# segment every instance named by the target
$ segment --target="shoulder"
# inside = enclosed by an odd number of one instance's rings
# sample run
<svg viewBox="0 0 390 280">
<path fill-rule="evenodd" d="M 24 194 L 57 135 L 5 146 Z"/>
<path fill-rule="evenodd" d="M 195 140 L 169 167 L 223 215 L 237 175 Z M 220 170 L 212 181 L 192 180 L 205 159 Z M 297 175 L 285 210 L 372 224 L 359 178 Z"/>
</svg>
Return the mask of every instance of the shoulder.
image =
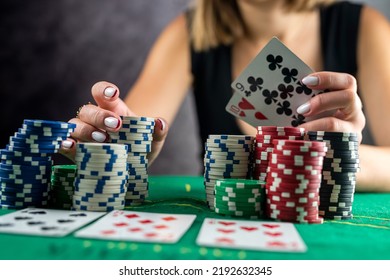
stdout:
<svg viewBox="0 0 390 280">
<path fill-rule="evenodd" d="M 375 49 L 379 50 L 384 49 L 388 49 L 390 42 L 390 24 L 387 18 L 379 11 L 369 6 L 364 6 L 362 9 L 360 21 L 359 32 L 359 44 L 363 49 L 367 50 L 371 50 Z"/>
<path fill-rule="evenodd" d="M 171 40 L 176 40 L 174 41 L 181 40 L 187 40 L 189 32 L 188 31 L 188 23 L 186 13 L 185 15 L 184 13 L 179 15 L 170 22 L 164 29 L 160 37 L 162 37 Z"/>
</svg>

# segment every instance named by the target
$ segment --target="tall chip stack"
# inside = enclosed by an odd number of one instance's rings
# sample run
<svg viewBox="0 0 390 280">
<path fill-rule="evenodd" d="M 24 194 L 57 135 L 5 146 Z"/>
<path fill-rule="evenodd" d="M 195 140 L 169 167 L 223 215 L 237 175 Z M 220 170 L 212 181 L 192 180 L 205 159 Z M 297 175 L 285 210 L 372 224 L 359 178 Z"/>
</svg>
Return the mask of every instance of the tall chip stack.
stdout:
<svg viewBox="0 0 390 280">
<path fill-rule="evenodd" d="M 210 209 L 214 211 L 214 201 L 215 197 L 214 188 L 217 180 L 220 179 L 230 178 L 243 179 L 249 179 L 251 175 L 251 156 L 254 137 L 242 135 L 209 135 L 209 136 L 205 144 L 204 165 L 204 183 L 206 192 L 207 202 Z"/>
<path fill-rule="evenodd" d="M 144 117 L 136 117 L 122 116 L 122 128 L 116 133 L 109 132 L 112 143 L 118 143 L 125 144 L 128 148 L 128 156 L 127 160 L 128 164 L 128 179 L 127 190 L 125 198 L 125 205 L 130 206 L 139 205 L 143 203 L 149 192 L 148 171 L 147 173 L 148 163 L 147 154 L 151 152 L 154 128 L 155 122 L 154 118 Z"/>
<path fill-rule="evenodd" d="M 306 134 L 311 141 L 323 141 L 326 145 L 328 149 L 324 159 L 320 192 L 320 204 L 319 211 L 320 215 L 326 219 L 339 220 L 345 220 L 353 218 L 352 208 L 356 182 L 356 174 L 359 170 L 359 154 L 358 149 L 359 145 L 357 133 L 334 132 L 314 131 L 310 131 Z"/>
<path fill-rule="evenodd" d="M 77 165 L 53 165 L 52 168 L 50 188 L 49 197 L 49 207 L 56 209 L 71 209 L 73 204 L 74 186 L 74 181 L 76 177 Z"/>
<path fill-rule="evenodd" d="M 273 150 L 273 139 L 298 140 L 303 140 L 304 134 L 304 128 L 287 127 L 267 126 L 259 126 L 257 129 L 257 134 L 255 140 L 253 159 L 254 163 L 253 168 L 253 172 L 252 177 L 261 181 L 266 181 L 268 164 L 269 164 L 270 155 Z"/>
<path fill-rule="evenodd" d="M 5 149 L 0 150 L 1 161 L 0 166 L 0 208 L 5 209 L 22 209 L 28 207 L 45 207 L 48 203 L 51 168 L 51 155 L 58 152 L 61 142 L 70 136 L 74 130 L 76 125 L 74 124 L 56 121 L 38 120 L 25 119 L 22 126 L 10 139 L 9 144 Z"/>
<path fill-rule="evenodd" d="M 125 204 L 125 196 L 127 189 L 128 172 L 127 167 L 127 146 L 122 144 L 100 143 L 78 143 L 76 146 L 76 154 L 75 159 L 77 167 L 77 175 L 74 181 L 74 187 L 73 204 L 72 209 L 76 210 L 95 211 L 109 212 L 110 211 L 123 209 Z"/>
<path fill-rule="evenodd" d="M 323 160 L 327 150 L 325 143 L 321 142 L 297 140 L 273 140 L 274 147 L 269 165 L 266 186 L 266 196 L 267 198 L 266 211 L 268 217 L 282 221 L 300 223 L 322 223 L 323 219 L 319 215 L 320 192 Z"/>
</svg>

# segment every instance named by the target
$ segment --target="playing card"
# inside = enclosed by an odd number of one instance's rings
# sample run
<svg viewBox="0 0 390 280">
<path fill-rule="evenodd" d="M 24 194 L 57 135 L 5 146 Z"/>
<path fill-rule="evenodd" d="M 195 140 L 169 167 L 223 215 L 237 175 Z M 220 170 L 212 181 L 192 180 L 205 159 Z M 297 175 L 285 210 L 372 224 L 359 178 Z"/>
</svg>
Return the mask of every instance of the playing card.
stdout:
<svg viewBox="0 0 390 280">
<path fill-rule="evenodd" d="M 229 103 L 226 110 L 254 126 L 265 126 L 269 125 L 288 126 L 297 126 L 309 120 L 296 112 L 297 108 L 306 102 L 311 98 L 320 93 L 320 91 L 311 90 L 300 81 L 314 71 L 308 66 L 275 37 L 260 51 L 260 52 L 251 62 L 231 85 L 234 90 L 247 100 L 247 102 L 253 105 L 255 111 L 260 113 L 258 118 L 250 118 L 244 119 L 243 116 L 234 114 Z M 237 98 L 233 95 L 232 99 L 237 102 Z"/>
<path fill-rule="evenodd" d="M 196 215 L 172 214 L 149 213 L 117 210 L 110 213 L 95 223 L 75 233 L 75 236 L 79 237 L 128 241 L 148 242 L 171 243 L 177 242 L 189 228 L 195 219 Z"/>
<path fill-rule="evenodd" d="M 57 210 L 34 208 L 28 208 L 0 216 L 0 232 L 5 233 L 10 233 L 28 235 L 33 235 L 52 236 L 59 237 L 64 236 L 85 225 L 105 214 L 101 212 L 83 212 L 79 211 Z"/>
<path fill-rule="evenodd" d="M 255 125 L 262 121 L 263 125 L 271 125 L 272 121 L 267 119 L 262 113 L 262 112 L 256 109 L 254 105 L 250 103 L 247 98 L 243 97 L 235 91 L 232 97 L 226 107 L 226 110 L 230 113 L 250 124 Z"/>
<path fill-rule="evenodd" d="M 196 242 L 198 245 L 210 247 L 219 247 L 254 250 L 269 251 L 294 252 L 305 252 L 307 249 L 305 244 L 296 229 L 292 223 L 276 222 L 244 221 L 246 220 L 230 220 L 206 218 L 203 223 Z"/>
</svg>

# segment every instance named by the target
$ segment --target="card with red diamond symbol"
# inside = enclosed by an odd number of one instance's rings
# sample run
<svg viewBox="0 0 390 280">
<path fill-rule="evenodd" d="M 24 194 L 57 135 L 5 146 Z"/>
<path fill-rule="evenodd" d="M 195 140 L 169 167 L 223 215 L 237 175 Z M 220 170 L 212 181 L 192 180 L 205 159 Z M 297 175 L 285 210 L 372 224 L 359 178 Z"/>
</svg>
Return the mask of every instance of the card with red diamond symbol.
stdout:
<svg viewBox="0 0 390 280">
<path fill-rule="evenodd" d="M 83 229 L 82 229 L 75 233 L 75 237 L 112 240 L 125 241 L 164 243 L 177 243 L 180 239 L 193 223 L 196 217 L 195 215 L 179 214 L 174 214 L 152 213 L 121 210 L 117 210 L 109 213 L 98 221 Z"/>
</svg>

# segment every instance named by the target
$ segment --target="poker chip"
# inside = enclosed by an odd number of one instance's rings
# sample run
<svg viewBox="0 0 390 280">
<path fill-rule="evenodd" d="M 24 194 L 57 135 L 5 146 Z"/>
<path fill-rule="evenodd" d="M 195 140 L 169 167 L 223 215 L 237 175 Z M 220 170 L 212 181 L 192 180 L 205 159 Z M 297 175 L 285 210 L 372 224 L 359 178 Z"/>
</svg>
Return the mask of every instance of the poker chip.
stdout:
<svg viewBox="0 0 390 280">
<path fill-rule="evenodd" d="M 258 180 L 242 179 L 220 179 L 215 181 L 214 196 L 210 197 L 214 199 L 213 203 L 215 212 L 221 214 L 232 216 L 245 217 L 262 217 L 265 199 L 264 192 L 264 184 Z"/>
<path fill-rule="evenodd" d="M 127 159 L 128 150 L 126 145 L 122 144 L 106 143 L 78 143 L 76 146 L 76 175 L 73 179 L 74 192 L 72 196 L 72 205 L 71 209 L 89 211 L 107 211 L 124 209 L 125 203 L 125 195 L 127 190 L 128 170 L 128 165 L 127 160 L 116 160 L 119 159 Z M 63 198 L 58 201 L 63 202 Z"/>
<path fill-rule="evenodd" d="M 122 125 L 118 132 L 109 132 L 111 142 L 126 145 L 128 150 L 126 159 L 127 163 L 127 187 L 124 206 L 141 205 L 148 196 L 148 174 L 147 170 L 148 166 L 147 154 L 151 152 L 154 128 L 155 122 L 154 118 L 146 117 L 139 117 L 121 116 Z M 138 184 L 142 182 L 142 186 Z"/>
<path fill-rule="evenodd" d="M 360 170 L 358 149 L 359 145 L 357 133 L 334 132 L 316 131 L 308 131 L 307 134 L 308 139 L 316 142 L 320 141 L 326 144 L 328 150 L 324 158 L 322 176 L 323 177 L 320 190 L 320 205 L 319 209 L 320 215 L 326 219 L 333 219 L 337 220 L 344 219 L 350 219 L 353 217 L 352 213 L 353 199 L 356 182 L 356 173 Z"/>
<path fill-rule="evenodd" d="M 211 210 L 214 210 L 215 201 L 215 195 L 214 188 L 218 179 L 231 178 L 241 179 L 239 178 L 248 179 L 251 175 L 251 160 L 254 137 L 243 135 L 209 135 L 209 136 L 205 143 L 204 164 L 204 182 L 206 194 L 207 204 Z"/>
<path fill-rule="evenodd" d="M 14 135 L 10 137 L 9 142 L 5 149 L 0 150 L 0 157 L 1 161 L 0 166 L 0 207 L 3 209 L 20 209 L 28 207 L 42 207 L 48 205 L 51 168 L 51 155 L 58 152 L 62 141 L 69 137 L 75 128 L 75 124 L 56 121 L 36 120 L 26 119 L 18 130 Z"/>
</svg>

